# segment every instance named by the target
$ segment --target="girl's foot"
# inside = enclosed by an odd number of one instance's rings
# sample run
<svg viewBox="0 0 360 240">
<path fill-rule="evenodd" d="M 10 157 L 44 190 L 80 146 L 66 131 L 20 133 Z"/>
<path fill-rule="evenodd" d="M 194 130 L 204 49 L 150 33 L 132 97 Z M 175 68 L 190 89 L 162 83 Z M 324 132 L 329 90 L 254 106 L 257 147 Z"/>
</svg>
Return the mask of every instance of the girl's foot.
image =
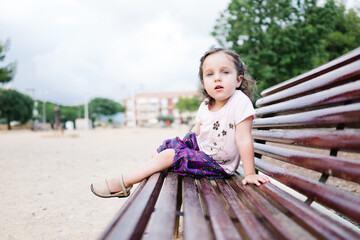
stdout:
<svg viewBox="0 0 360 240">
<path fill-rule="evenodd" d="M 106 180 L 102 182 L 91 184 L 91 191 L 96 195 L 100 197 L 108 198 L 115 197 L 126 197 L 130 195 L 130 190 L 133 186 L 127 187 L 125 187 L 125 186 L 122 175 L 118 178 Z"/>
</svg>

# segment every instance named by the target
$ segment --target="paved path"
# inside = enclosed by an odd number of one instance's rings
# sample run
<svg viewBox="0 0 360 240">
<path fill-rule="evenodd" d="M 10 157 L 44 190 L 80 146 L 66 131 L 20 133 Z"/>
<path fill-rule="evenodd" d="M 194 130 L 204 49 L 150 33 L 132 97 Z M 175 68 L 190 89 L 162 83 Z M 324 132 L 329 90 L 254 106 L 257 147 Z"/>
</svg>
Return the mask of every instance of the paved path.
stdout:
<svg viewBox="0 0 360 240">
<path fill-rule="evenodd" d="M 110 129 L 79 132 L 78 138 L 60 137 L 52 137 L 51 132 L 11 131 L 0 131 L 0 239 L 45 239 L 75 239 L 96 239 L 126 200 L 122 199 L 104 199 L 94 196 L 89 189 L 89 184 L 109 176 L 116 176 L 121 172 L 128 171 L 146 160 L 166 138 L 185 135 L 187 129 Z"/>
</svg>

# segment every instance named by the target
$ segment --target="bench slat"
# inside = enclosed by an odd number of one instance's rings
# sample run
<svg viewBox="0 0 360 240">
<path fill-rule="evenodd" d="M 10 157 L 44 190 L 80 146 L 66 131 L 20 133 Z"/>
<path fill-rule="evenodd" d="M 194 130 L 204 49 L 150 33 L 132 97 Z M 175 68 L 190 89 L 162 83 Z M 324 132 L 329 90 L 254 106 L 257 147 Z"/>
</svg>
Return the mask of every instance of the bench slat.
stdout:
<svg viewBox="0 0 360 240">
<path fill-rule="evenodd" d="M 268 231 L 256 217 L 245 205 L 241 200 L 231 188 L 224 180 L 215 180 L 220 190 L 234 212 L 240 223 L 242 227 L 242 231 L 246 234 L 247 238 L 255 240 L 260 239 L 269 240 L 273 238 Z"/>
<path fill-rule="evenodd" d="M 273 205 L 279 208 L 279 210 L 283 212 L 296 221 L 302 226 L 310 232 L 311 232 L 319 238 L 328 239 L 355 239 L 360 238 L 360 234 L 354 231 L 343 225 L 339 225 L 338 222 L 325 215 L 321 214 L 320 212 L 316 211 L 310 206 L 277 187 L 271 183 L 266 183 L 259 186 L 260 193 L 270 199 L 278 203 L 282 208 L 275 204 Z M 243 178 L 244 176 L 243 170 L 240 166 L 237 171 Z"/>
<path fill-rule="evenodd" d="M 282 216 L 276 217 L 280 212 L 273 211 L 277 209 L 271 209 L 271 204 L 266 200 L 258 194 L 254 192 L 253 186 L 248 185 L 244 187 L 242 183 L 237 178 L 233 176 L 231 179 L 235 183 L 231 185 L 236 192 L 243 192 L 249 200 L 255 207 L 265 218 L 271 226 L 277 235 L 277 239 L 298 239 L 294 231 L 291 227 L 288 228 L 283 225 L 278 218 Z M 287 231 L 291 228 L 291 232 Z M 286 223 L 289 224 L 289 222 Z"/>
<path fill-rule="evenodd" d="M 312 153 L 290 149 L 256 143 L 254 143 L 255 152 L 270 157 L 286 162 L 323 173 L 340 178 L 358 183 L 360 183 L 360 161 L 356 161 L 352 160 Z"/>
<path fill-rule="evenodd" d="M 331 239 L 335 238 L 340 239 L 355 239 L 360 238 L 360 234 L 348 228 L 343 225 L 339 225 L 339 223 L 331 218 L 320 213 L 316 211 L 308 205 L 293 197 L 289 194 L 283 191 L 272 184 L 268 184 L 267 186 L 260 187 L 261 190 L 268 195 L 274 200 L 279 203 L 289 212 L 301 222 L 303 226 L 315 233 L 320 237 L 327 239 Z"/>
<path fill-rule="evenodd" d="M 278 84 L 262 91 L 261 95 L 263 96 L 267 96 L 283 90 L 291 87 L 308 80 L 340 67 L 350 63 L 359 59 L 360 59 L 360 47 L 348 53 L 333 60 L 318 67 L 305 73 Z"/>
<path fill-rule="evenodd" d="M 157 173 L 150 177 L 147 181 L 145 185 L 138 195 L 131 204 L 131 206 L 123 213 L 122 218 L 117 221 L 116 224 L 112 230 L 108 235 L 106 239 L 140 239 L 142 236 L 155 204 L 161 188 L 164 178 L 163 174 Z"/>
<path fill-rule="evenodd" d="M 360 103 L 355 103 L 342 106 L 339 106 L 326 109 L 315 110 L 307 112 L 288 115 L 257 119 L 254 119 L 253 124 L 253 128 L 266 128 L 270 127 L 274 128 L 281 127 L 298 127 L 335 126 L 340 123 L 342 124 L 349 123 L 360 123 Z"/>
<path fill-rule="evenodd" d="M 256 106 L 259 107 L 286 100 L 295 96 L 302 96 L 309 92 L 313 92 L 315 90 L 323 88 L 341 82 L 345 80 L 349 80 L 358 76 L 360 76 L 360 59 L 354 62 L 347 65 L 325 74 L 292 87 L 266 97 L 256 100 Z"/>
<path fill-rule="evenodd" d="M 188 177 L 184 177 L 183 184 L 184 182 L 183 210 L 184 208 L 184 238 L 191 240 L 208 239 L 212 239 L 212 235 L 203 213 L 201 210 L 201 207 L 198 190 L 194 178 Z"/>
<path fill-rule="evenodd" d="M 232 222 L 230 218 L 227 214 L 225 209 L 221 201 L 217 195 L 210 182 L 208 179 L 200 179 L 200 183 L 202 188 L 202 192 L 207 206 L 211 223 L 216 240 L 229 239 L 242 239 L 240 235 L 237 231 Z"/>
<path fill-rule="evenodd" d="M 99 238 L 99 240 L 103 240 L 107 239 L 108 235 L 112 232 L 114 227 L 116 226 L 117 222 L 121 219 L 123 215 L 126 211 L 131 205 L 134 200 L 135 200 L 137 196 L 141 191 L 145 185 L 147 181 L 147 179 L 144 179 L 131 194 L 128 198 L 115 217 L 104 231 Z"/>
<path fill-rule="evenodd" d="M 360 219 L 360 199 L 354 195 L 336 188 L 324 184 L 306 177 L 304 177 L 285 169 L 266 162 L 260 159 L 255 158 L 255 165 L 258 170 L 288 186 L 301 193 L 309 197 L 314 198 L 318 202 L 333 209 L 338 212 L 343 214 L 348 217 L 358 222 Z"/>
<path fill-rule="evenodd" d="M 174 235 L 176 216 L 177 195 L 178 189 L 178 174 L 171 172 L 169 172 L 166 177 L 158 200 L 156 206 L 157 206 L 150 225 L 146 232 L 148 232 L 147 239 L 154 239 L 159 240 L 163 239 L 166 240 L 171 239 Z"/>
<path fill-rule="evenodd" d="M 298 145 L 313 147 L 326 148 L 334 148 L 344 150 L 356 151 L 360 151 L 360 129 L 330 130 L 307 130 L 301 129 L 303 130 L 252 130 L 252 135 L 254 139 L 282 143 Z"/>
<path fill-rule="evenodd" d="M 305 110 L 304 108 L 312 108 L 322 106 L 328 104 L 340 103 L 346 101 L 360 98 L 360 80 L 353 82 L 323 91 L 309 95 L 271 105 L 256 109 L 256 116 L 259 117 L 267 115 L 276 113 L 277 114 L 291 111 L 292 112 L 298 111 Z"/>
</svg>

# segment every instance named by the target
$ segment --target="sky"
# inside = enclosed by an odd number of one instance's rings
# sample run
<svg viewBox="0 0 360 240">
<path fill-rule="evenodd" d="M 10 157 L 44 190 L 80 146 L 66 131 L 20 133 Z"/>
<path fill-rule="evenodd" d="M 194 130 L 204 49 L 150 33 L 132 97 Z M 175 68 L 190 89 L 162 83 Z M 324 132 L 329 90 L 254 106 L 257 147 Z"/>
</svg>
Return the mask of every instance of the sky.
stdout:
<svg viewBox="0 0 360 240">
<path fill-rule="evenodd" d="M 77 105 L 96 97 L 105 97 L 121 102 L 133 92 L 193 91 L 198 89 L 199 81 L 197 76 L 200 56 L 211 47 L 218 45 L 211 33 L 216 22 L 231 0 L 139 0 L 135 1 L 115 0 L 96 1 L 92 0 L 0 0 L 0 39 L 2 43 L 9 39 L 9 48 L 6 54 L 5 62 L 0 62 L 0 67 L 16 60 L 17 66 L 15 77 L 7 86 L 22 92 L 32 90 L 34 98 L 63 105 Z"/>
</svg>

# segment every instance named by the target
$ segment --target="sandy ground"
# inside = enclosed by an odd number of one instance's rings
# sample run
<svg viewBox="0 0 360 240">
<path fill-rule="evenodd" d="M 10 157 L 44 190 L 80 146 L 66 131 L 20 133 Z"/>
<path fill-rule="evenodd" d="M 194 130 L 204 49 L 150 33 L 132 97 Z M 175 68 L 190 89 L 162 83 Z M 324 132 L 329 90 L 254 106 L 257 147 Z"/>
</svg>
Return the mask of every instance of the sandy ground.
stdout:
<svg viewBox="0 0 360 240">
<path fill-rule="evenodd" d="M 112 219 L 125 201 L 125 199 L 104 199 L 94 196 L 89 189 L 90 183 L 101 180 L 108 176 L 117 176 L 119 173 L 129 171 L 148 159 L 155 149 L 164 139 L 185 135 L 188 129 L 110 129 L 78 132 L 79 137 L 74 138 L 66 137 L 52 137 L 52 132 L 10 131 L 0 131 L 0 239 L 5 240 L 22 239 L 60 239 L 64 240 L 77 239 L 97 239 L 102 232 Z"/>
</svg>

